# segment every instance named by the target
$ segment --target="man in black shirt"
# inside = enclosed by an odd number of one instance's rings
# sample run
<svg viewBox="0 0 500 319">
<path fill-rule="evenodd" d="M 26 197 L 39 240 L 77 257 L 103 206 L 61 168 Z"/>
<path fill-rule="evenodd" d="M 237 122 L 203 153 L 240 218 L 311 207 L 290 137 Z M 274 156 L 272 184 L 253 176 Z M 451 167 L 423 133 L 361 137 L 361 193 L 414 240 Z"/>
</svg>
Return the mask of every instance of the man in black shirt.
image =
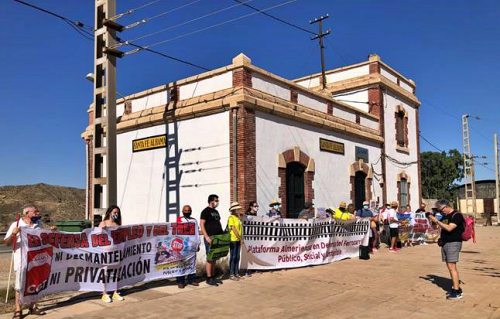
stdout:
<svg viewBox="0 0 500 319">
<path fill-rule="evenodd" d="M 202 212 L 200 217 L 200 221 L 201 231 L 204 237 L 204 241 L 206 250 L 207 257 L 210 250 L 211 239 L 210 236 L 222 234 L 224 232 L 221 225 L 219 212 L 215 209 L 219 203 L 219 197 L 214 194 L 208 196 L 208 205 Z M 215 286 L 222 283 L 222 281 L 214 278 L 215 261 L 209 261 L 207 258 L 206 264 L 207 284 Z"/>
<path fill-rule="evenodd" d="M 464 216 L 459 212 L 454 210 L 448 200 L 443 199 L 436 202 L 436 207 L 445 217 L 440 221 L 433 215 L 429 214 L 429 220 L 437 224 L 441 229 L 441 234 L 439 242 L 438 242 L 441 247 L 442 259 L 446 264 L 452 280 L 452 287 L 451 292 L 447 294 L 447 299 L 458 299 L 462 298 L 462 290 L 459 285 L 459 275 L 457 265 L 456 265 L 459 259 L 459 255 L 462 245 L 462 234 L 464 230 Z"/>
</svg>

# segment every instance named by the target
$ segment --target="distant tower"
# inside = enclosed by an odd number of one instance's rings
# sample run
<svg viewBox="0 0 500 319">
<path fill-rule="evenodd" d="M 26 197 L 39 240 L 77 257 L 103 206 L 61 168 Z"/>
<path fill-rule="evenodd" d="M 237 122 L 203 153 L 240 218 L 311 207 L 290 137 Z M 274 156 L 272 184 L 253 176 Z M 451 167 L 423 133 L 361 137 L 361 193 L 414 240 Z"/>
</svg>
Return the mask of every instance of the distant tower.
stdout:
<svg viewBox="0 0 500 319">
<path fill-rule="evenodd" d="M 465 212 L 468 213 L 470 212 L 469 207 L 471 207 L 475 219 L 476 217 L 476 193 L 475 184 L 474 163 L 474 159 L 471 153 L 470 142 L 469 117 L 470 116 L 466 114 L 462 116 L 463 150 L 464 166 L 464 172 L 465 200 Z"/>
</svg>

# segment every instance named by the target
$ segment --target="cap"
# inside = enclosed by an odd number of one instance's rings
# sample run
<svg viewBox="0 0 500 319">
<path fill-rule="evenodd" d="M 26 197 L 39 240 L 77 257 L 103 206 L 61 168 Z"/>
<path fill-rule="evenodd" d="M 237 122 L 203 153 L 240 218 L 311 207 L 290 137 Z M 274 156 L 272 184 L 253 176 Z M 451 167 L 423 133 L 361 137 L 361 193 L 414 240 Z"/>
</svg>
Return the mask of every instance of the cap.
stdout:
<svg viewBox="0 0 500 319">
<path fill-rule="evenodd" d="M 281 204 L 279 200 L 275 199 L 273 199 L 269 205 L 269 207 L 271 207 L 275 205 L 279 205 Z"/>
<path fill-rule="evenodd" d="M 394 206 L 395 207 L 399 206 L 399 205 L 398 201 L 392 201 L 391 203 L 391 207 Z"/>
<path fill-rule="evenodd" d="M 339 204 L 339 208 L 346 208 L 347 206 L 346 202 L 345 201 L 341 201 Z"/>
<path fill-rule="evenodd" d="M 231 204 L 229 210 L 230 211 L 236 210 L 238 209 L 242 209 L 242 208 L 238 202 L 234 202 L 232 203 Z"/>
<path fill-rule="evenodd" d="M 314 205 L 311 201 L 307 201 L 304 203 L 304 207 L 307 209 L 313 207 Z"/>
</svg>

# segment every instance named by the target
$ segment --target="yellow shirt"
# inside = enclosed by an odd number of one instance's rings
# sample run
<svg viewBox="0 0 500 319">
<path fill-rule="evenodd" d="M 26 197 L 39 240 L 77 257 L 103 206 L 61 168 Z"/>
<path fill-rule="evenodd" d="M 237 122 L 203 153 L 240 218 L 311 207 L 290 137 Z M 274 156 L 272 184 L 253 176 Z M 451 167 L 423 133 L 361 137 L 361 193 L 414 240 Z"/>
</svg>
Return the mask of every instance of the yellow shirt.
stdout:
<svg viewBox="0 0 500 319">
<path fill-rule="evenodd" d="M 346 210 L 343 212 L 338 208 L 337 208 L 334 213 L 334 216 L 332 216 L 336 219 L 345 220 L 347 220 L 351 218 L 351 214 Z"/>
<path fill-rule="evenodd" d="M 233 230 L 231 226 L 235 226 L 234 227 L 237 231 L 239 234 L 241 238 L 242 234 L 243 236 L 242 231 L 243 230 L 241 221 L 238 217 L 234 215 L 230 215 L 228 221 L 228 226 L 230 233 L 231 241 L 240 241 Z"/>
</svg>

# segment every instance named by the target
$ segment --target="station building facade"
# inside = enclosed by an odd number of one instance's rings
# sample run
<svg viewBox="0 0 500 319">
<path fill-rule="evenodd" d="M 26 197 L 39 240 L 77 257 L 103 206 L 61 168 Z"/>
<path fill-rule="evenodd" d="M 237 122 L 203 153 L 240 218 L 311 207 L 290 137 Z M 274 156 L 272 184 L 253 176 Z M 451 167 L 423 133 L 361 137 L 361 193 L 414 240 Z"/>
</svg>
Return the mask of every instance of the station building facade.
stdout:
<svg viewBox="0 0 500 319">
<path fill-rule="evenodd" d="M 193 217 L 198 218 L 210 194 L 219 194 L 222 219 L 227 220 L 229 203 L 238 200 L 245 209 L 251 200 L 260 203 L 259 215 L 267 212 L 269 202 L 278 199 L 282 204 L 282 213 L 289 218 L 296 217 L 306 201 L 312 201 L 318 210 L 337 206 L 340 201 L 353 202 L 358 208 L 365 199 L 375 206 L 394 200 L 417 207 L 421 199 L 418 123 L 420 102 L 415 94 L 415 83 L 386 64 L 376 55 L 370 55 L 367 61 L 326 72 L 326 84 L 322 83 L 320 73 L 293 80 L 283 78 L 254 65 L 248 57 L 240 53 L 227 66 L 130 95 L 117 101 L 117 196 L 125 224 L 174 221 L 183 205 L 188 204 L 193 207 Z M 92 132 L 93 110 L 89 107 L 89 125 L 82 135 L 87 149 L 87 215 L 92 220 L 92 166 Z"/>
</svg>

